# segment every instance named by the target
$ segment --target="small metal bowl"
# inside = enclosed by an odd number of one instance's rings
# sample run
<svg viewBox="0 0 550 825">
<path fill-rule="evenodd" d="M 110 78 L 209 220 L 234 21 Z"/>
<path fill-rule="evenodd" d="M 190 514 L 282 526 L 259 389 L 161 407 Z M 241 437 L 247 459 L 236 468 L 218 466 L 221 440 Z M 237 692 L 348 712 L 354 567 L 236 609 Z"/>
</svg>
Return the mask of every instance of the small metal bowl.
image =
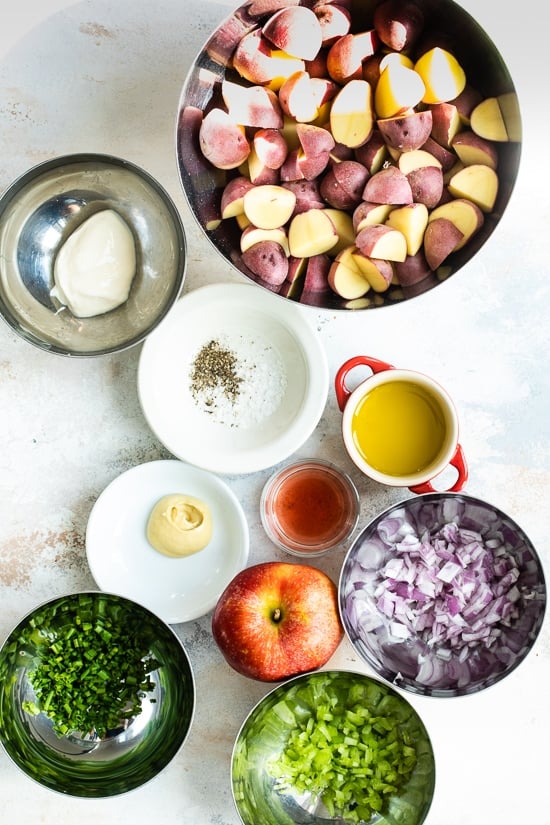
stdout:
<svg viewBox="0 0 550 825">
<path fill-rule="evenodd" d="M 50 790 L 74 797 L 98 798 L 115 796 L 139 787 L 153 778 L 172 760 L 183 744 L 191 727 L 196 702 L 194 679 L 188 656 L 174 631 L 152 612 L 132 601 L 112 594 L 92 591 L 58 597 L 37 607 L 20 621 L 7 638 L 0 651 L 0 740 L 8 756 L 29 777 Z M 44 711 L 33 716 L 25 710 L 27 701 L 37 701 L 31 682 L 31 673 L 44 658 L 53 655 L 42 634 L 56 635 L 62 627 L 77 628 L 79 619 L 109 615 L 121 632 L 121 642 L 134 630 L 140 643 L 157 662 L 149 676 L 154 687 L 143 692 L 140 712 L 100 736 L 96 731 L 56 733 L 54 723 Z M 117 645 L 117 633 L 114 629 L 110 645 Z"/>
<path fill-rule="evenodd" d="M 420 825 L 425 821 L 433 799 L 436 769 L 434 753 L 429 735 L 420 717 L 404 696 L 375 678 L 346 670 L 328 670 L 298 676 L 278 686 L 260 700 L 247 717 L 237 735 L 232 754 L 231 775 L 234 802 L 243 825 L 326 825 L 356 822 L 360 825 L 394 825 L 399 822 Z M 371 793 L 379 779 L 369 762 L 383 746 L 377 735 L 392 728 L 395 735 L 392 749 L 400 749 L 399 741 L 409 743 L 414 756 L 405 776 L 392 790 L 387 786 L 378 799 L 378 812 L 370 807 Z M 354 716 L 356 711 L 366 720 L 345 745 L 340 739 L 340 746 L 344 749 L 350 744 L 357 747 L 357 753 L 349 760 L 344 753 L 340 762 L 336 741 L 329 749 L 321 731 L 336 728 L 335 741 L 341 731 L 340 720 L 345 713 Z M 357 786 L 357 777 L 361 777 L 360 797 L 331 805 L 331 782 L 327 778 L 331 769 L 337 777 L 335 784 L 343 788 L 348 778 Z M 284 777 L 288 764 L 282 769 L 288 739 L 297 734 L 291 759 L 310 765 L 305 771 L 307 788 L 299 775 Z M 368 731 L 369 717 L 375 723 Z M 326 714 L 329 706 L 334 715 Z M 316 748 L 317 756 L 311 759 Z"/>
<path fill-rule="evenodd" d="M 103 154 L 76 154 L 55 158 L 33 167 L 12 183 L 0 198 L 0 313 L 11 328 L 28 342 L 44 350 L 64 356 L 97 356 L 124 350 L 142 341 L 162 320 L 178 297 L 183 286 L 186 267 L 186 243 L 181 218 L 167 192 L 144 170 L 125 160 Z M 129 296 L 125 303 L 108 312 L 88 318 L 77 318 L 50 293 L 54 285 L 54 266 L 57 253 L 67 239 L 86 219 L 106 208 L 117 211 L 130 228 L 134 237 L 137 265 Z"/>
<path fill-rule="evenodd" d="M 526 534 L 509 516 L 491 504 L 464 493 L 426 493 L 395 504 L 377 516 L 359 534 L 349 550 L 341 570 L 339 585 L 340 613 L 346 634 L 358 655 L 385 680 L 410 693 L 443 698 L 473 694 L 499 682 L 519 666 L 532 649 L 543 624 L 547 598 L 544 572 L 538 553 Z"/>
</svg>

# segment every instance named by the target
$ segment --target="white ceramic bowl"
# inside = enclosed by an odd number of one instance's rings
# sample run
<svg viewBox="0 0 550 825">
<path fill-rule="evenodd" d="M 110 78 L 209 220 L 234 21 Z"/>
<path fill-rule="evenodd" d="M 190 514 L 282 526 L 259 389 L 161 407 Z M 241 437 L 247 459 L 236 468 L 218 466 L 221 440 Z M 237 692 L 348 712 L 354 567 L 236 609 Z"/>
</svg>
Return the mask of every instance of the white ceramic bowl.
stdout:
<svg viewBox="0 0 550 825">
<path fill-rule="evenodd" d="M 135 466 L 112 481 L 98 497 L 89 517 L 86 534 L 86 552 L 92 575 L 101 589 L 135 600 L 170 624 L 194 620 L 211 610 L 227 584 L 247 562 L 249 549 L 248 525 L 240 503 L 227 485 L 214 475 L 176 460 L 158 460 Z M 146 525 L 152 508 L 161 497 L 174 493 L 183 493 L 195 496 L 208 504 L 212 513 L 213 531 L 209 544 L 197 554 L 180 558 L 167 557 L 154 549 L 147 540 Z"/>
<path fill-rule="evenodd" d="M 259 471 L 284 460 L 302 445 L 313 431 L 323 412 L 328 394 L 329 376 L 325 352 L 312 326 L 299 308 L 285 303 L 253 284 L 221 284 L 205 286 L 184 295 L 143 347 L 138 368 L 138 392 L 144 415 L 156 436 L 173 455 L 198 467 L 222 474 L 239 474 Z M 198 392 L 191 375 L 202 352 L 212 341 L 222 351 L 208 376 L 208 369 L 198 370 L 203 378 L 212 378 L 218 386 Z M 235 354 L 238 387 L 233 395 L 225 377 L 230 398 L 224 397 L 223 372 L 218 359 Z"/>
</svg>

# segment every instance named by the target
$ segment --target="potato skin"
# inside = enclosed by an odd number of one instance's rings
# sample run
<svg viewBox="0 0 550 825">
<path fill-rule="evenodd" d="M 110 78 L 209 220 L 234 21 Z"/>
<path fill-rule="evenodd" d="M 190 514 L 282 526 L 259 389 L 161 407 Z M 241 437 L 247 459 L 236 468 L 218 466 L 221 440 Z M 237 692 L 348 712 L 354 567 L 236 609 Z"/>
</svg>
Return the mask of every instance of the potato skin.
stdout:
<svg viewBox="0 0 550 825">
<path fill-rule="evenodd" d="M 245 251 L 242 255 L 243 264 L 255 275 L 271 285 L 279 285 L 283 283 L 287 276 L 289 266 L 288 259 L 282 246 L 275 241 L 268 240 L 258 242 Z"/>
<path fill-rule="evenodd" d="M 424 145 L 430 136 L 432 129 L 433 117 L 431 109 L 427 109 L 414 112 L 410 114 L 388 118 L 378 118 L 377 126 L 383 136 L 385 141 L 388 146 L 401 151 L 407 151 L 417 149 Z"/>
<path fill-rule="evenodd" d="M 250 145 L 247 139 L 243 128 L 236 124 L 223 109 L 212 109 L 205 116 L 201 124 L 199 132 L 199 139 L 201 150 L 205 158 L 211 162 L 216 168 L 227 170 L 237 168 L 247 159 L 250 153 Z"/>
<path fill-rule="evenodd" d="M 326 202 L 337 209 L 352 210 L 362 201 L 362 195 L 366 182 L 370 176 L 368 170 L 359 162 L 351 160 L 345 160 L 333 165 L 323 179 L 320 185 L 320 193 Z"/>
<path fill-rule="evenodd" d="M 374 9 L 373 23 L 379 39 L 392 50 L 401 51 L 409 48 L 418 38 L 424 28 L 424 14 L 421 8 L 414 2 L 399 0 L 384 0 Z"/>
</svg>

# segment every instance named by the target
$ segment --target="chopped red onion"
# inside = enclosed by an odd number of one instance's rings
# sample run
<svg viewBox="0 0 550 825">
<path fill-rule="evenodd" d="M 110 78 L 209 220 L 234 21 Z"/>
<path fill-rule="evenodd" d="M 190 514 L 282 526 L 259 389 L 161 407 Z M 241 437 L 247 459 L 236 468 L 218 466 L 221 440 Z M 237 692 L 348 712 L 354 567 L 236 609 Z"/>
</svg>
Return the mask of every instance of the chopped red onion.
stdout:
<svg viewBox="0 0 550 825">
<path fill-rule="evenodd" d="M 381 663 L 390 660 L 396 673 L 393 681 L 414 680 L 424 686 L 459 689 L 504 671 L 525 655 L 541 623 L 545 600 L 544 581 L 537 558 L 520 530 L 507 523 L 504 516 L 483 503 L 463 496 L 449 494 L 445 496 L 420 496 L 398 506 L 378 519 L 356 544 L 346 562 L 342 585 L 342 599 L 352 636 L 370 659 Z"/>
</svg>

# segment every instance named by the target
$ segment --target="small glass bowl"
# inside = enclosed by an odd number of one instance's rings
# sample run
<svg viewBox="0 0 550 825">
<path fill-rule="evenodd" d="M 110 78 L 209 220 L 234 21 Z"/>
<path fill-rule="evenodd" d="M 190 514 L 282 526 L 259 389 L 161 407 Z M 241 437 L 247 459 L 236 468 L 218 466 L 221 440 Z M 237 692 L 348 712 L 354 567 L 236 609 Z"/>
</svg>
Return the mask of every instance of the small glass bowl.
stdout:
<svg viewBox="0 0 550 825">
<path fill-rule="evenodd" d="M 357 525 L 360 509 L 360 502 L 357 490 L 350 477 L 331 463 L 320 459 L 310 459 L 292 463 L 276 473 L 267 481 L 262 492 L 260 506 L 262 524 L 271 541 L 284 551 L 297 556 L 318 556 L 344 543 L 350 536 Z"/>
</svg>

